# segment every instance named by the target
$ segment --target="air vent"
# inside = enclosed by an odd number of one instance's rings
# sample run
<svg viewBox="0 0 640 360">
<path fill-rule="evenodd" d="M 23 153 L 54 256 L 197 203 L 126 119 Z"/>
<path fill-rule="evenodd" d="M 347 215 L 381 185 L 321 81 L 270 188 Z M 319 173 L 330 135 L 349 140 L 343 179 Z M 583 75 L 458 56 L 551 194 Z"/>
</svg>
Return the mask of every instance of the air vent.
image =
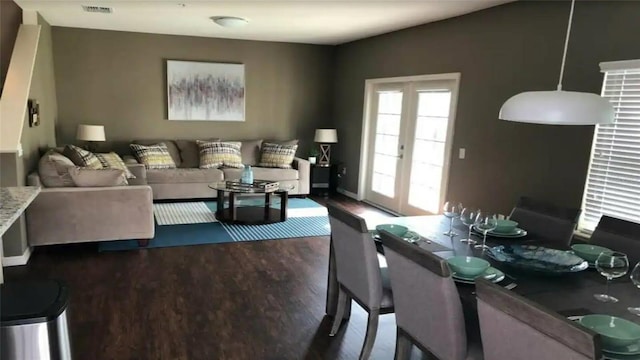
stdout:
<svg viewBox="0 0 640 360">
<path fill-rule="evenodd" d="M 83 10 L 87 12 L 109 14 L 113 12 L 113 9 L 109 7 L 100 6 L 86 5 L 82 5 Z"/>
</svg>

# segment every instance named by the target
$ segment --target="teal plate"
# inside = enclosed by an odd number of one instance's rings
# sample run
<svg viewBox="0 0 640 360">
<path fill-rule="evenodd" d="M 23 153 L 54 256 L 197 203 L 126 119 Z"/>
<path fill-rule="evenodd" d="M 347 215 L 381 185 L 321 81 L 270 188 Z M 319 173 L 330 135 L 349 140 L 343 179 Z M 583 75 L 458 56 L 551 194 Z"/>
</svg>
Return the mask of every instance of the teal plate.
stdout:
<svg viewBox="0 0 640 360">
<path fill-rule="evenodd" d="M 476 277 L 470 277 L 453 273 L 452 277 L 454 281 L 467 284 L 474 284 L 477 277 L 482 277 L 495 283 L 502 281 L 505 277 L 504 273 L 498 269 L 491 267 L 490 266 L 483 274 Z"/>
<path fill-rule="evenodd" d="M 498 233 L 493 231 L 489 231 L 486 236 L 489 236 L 499 238 L 519 238 L 527 236 L 527 231 L 519 228 L 516 228 L 514 232 L 510 233 Z M 477 230 L 474 225 L 473 230 L 474 232 L 480 235 L 483 235 L 483 233 Z"/>
<path fill-rule="evenodd" d="M 621 355 L 640 355 L 640 342 L 638 342 L 627 346 L 617 347 L 610 347 L 604 348 L 602 349 L 604 353 L 610 354 Z"/>
<path fill-rule="evenodd" d="M 411 243 L 415 243 L 421 240 L 421 236 L 417 233 L 413 231 L 410 230 L 406 232 L 402 238 L 407 241 Z M 380 241 L 379 232 L 375 230 L 370 231 L 375 241 Z"/>
</svg>

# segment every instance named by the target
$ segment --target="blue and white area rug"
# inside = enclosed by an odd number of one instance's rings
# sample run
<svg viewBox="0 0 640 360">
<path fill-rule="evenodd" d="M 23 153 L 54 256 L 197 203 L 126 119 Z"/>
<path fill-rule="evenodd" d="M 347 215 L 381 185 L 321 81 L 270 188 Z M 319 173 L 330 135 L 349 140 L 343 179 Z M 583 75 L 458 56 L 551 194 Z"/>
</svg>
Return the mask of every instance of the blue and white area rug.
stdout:
<svg viewBox="0 0 640 360">
<path fill-rule="evenodd" d="M 162 203 L 154 204 L 154 214 L 156 222 L 155 236 L 146 248 L 155 248 L 194 245 L 249 241 L 294 238 L 318 236 L 327 236 L 331 233 L 326 208 L 309 199 L 291 198 L 288 204 L 288 220 L 284 222 L 264 225 L 234 225 L 219 223 L 215 217 L 216 202 L 190 202 Z M 99 244 L 99 251 L 118 251 L 140 249 L 136 240 L 117 241 L 103 242 Z M 254 205 L 250 202 L 261 200 L 242 199 L 239 206 Z M 271 206 L 278 208 L 280 204 L 276 203 Z"/>
</svg>

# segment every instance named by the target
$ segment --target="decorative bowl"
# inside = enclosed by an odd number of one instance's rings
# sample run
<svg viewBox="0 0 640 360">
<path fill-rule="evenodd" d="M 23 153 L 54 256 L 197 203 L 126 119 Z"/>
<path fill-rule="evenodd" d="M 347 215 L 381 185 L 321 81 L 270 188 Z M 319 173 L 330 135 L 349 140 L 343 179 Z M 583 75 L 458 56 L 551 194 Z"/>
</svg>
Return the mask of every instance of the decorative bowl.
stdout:
<svg viewBox="0 0 640 360">
<path fill-rule="evenodd" d="M 640 325 L 624 319 L 608 315 L 592 314 L 584 316 L 579 320 L 580 324 L 600 334 L 604 348 L 626 346 L 634 343 L 640 341 Z"/>
<path fill-rule="evenodd" d="M 570 247 L 575 253 L 575 254 L 591 263 L 595 263 L 599 255 L 603 252 L 610 252 L 613 251 L 607 248 L 595 245 L 585 244 L 575 244 Z"/>
<path fill-rule="evenodd" d="M 568 252 L 534 245 L 515 245 L 504 245 L 496 246 L 488 250 L 487 254 L 493 259 L 497 261 L 517 268 L 549 274 L 561 274 L 582 271 L 588 268 L 588 262 L 581 258 Z"/>
<path fill-rule="evenodd" d="M 493 232 L 504 234 L 509 234 L 515 232 L 516 229 L 519 224 L 520 223 L 510 220 L 504 219 L 501 219 L 497 220 L 497 225 Z"/>
<path fill-rule="evenodd" d="M 483 273 L 490 267 L 490 263 L 486 260 L 475 257 L 465 256 L 453 256 L 455 257 L 447 258 L 447 262 L 449 266 L 454 273 L 459 274 L 465 277 L 475 277 Z"/>
<path fill-rule="evenodd" d="M 384 230 L 395 235 L 400 237 L 404 237 L 406 233 L 410 230 L 406 227 L 401 225 L 391 224 L 382 224 L 375 227 L 378 232 Z"/>
</svg>

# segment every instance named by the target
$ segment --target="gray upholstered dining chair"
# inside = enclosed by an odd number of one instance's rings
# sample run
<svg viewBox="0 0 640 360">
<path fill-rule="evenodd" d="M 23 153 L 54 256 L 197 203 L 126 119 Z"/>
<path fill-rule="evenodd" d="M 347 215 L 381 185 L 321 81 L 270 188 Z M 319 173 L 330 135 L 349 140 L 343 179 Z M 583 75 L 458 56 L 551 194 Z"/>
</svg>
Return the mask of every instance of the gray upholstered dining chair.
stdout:
<svg viewBox="0 0 640 360">
<path fill-rule="evenodd" d="M 566 247 L 570 244 L 581 210 L 561 207 L 552 204 L 527 197 L 521 197 L 511 213 L 509 218 L 519 223 L 519 227 L 525 229 L 530 235 L 538 240 L 550 241 Z"/>
<path fill-rule="evenodd" d="M 640 261 L 640 224 L 615 218 L 609 216 L 603 215 L 600 220 L 590 239 L 591 244 L 603 246 L 627 254 L 631 266 Z"/>
<path fill-rule="evenodd" d="M 388 281 L 385 281 L 381 270 L 376 247 L 363 219 L 332 203 L 327 204 L 331 228 L 331 234 L 336 266 L 336 271 L 339 290 L 337 310 L 332 325 L 330 336 L 334 336 L 337 332 L 342 321 L 346 307 L 353 299 L 368 312 L 368 320 L 365 338 L 359 359 L 363 360 L 369 358 L 375 341 L 378 324 L 379 314 L 393 313 L 394 309 L 391 291 Z"/>
<path fill-rule="evenodd" d="M 387 261 L 393 292 L 397 329 L 397 334 L 395 360 L 409 359 L 412 345 L 415 345 L 426 354 L 445 360 L 483 359 L 480 341 L 468 342 L 467 329 L 461 299 L 446 261 L 436 255 L 387 232 L 383 231 L 381 237 Z"/>
<path fill-rule="evenodd" d="M 601 356 L 600 338 L 598 334 L 571 321 L 554 312 L 547 310 L 512 292 L 498 285 L 483 279 L 476 281 L 477 305 L 485 360 L 502 360 L 507 359 L 530 360 L 599 360 Z"/>
</svg>

